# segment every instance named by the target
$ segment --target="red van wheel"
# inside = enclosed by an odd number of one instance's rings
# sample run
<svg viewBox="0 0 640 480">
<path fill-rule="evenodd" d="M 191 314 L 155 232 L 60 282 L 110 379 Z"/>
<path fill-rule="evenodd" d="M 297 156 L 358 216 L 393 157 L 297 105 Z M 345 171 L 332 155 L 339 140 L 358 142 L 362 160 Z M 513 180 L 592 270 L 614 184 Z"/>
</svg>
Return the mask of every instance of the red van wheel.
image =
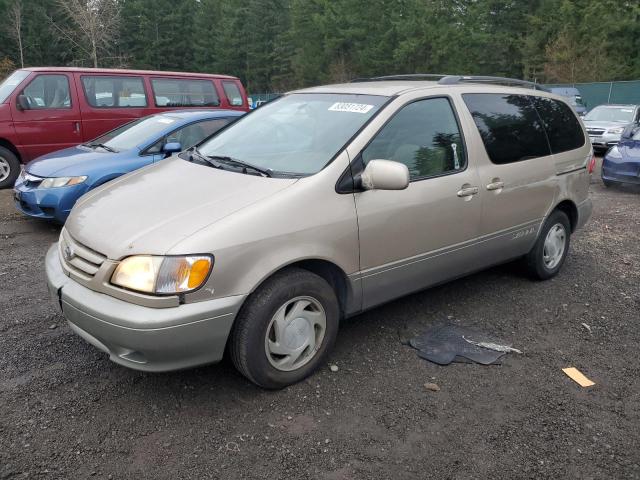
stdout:
<svg viewBox="0 0 640 480">
<path fill-rule="evenodd" d="M 20 172 L 20 163 L 16 156 L 9 150 L 3 147 L 0 147 L 0 189 L 8 188 L 13 186 Z"/>
</svg>

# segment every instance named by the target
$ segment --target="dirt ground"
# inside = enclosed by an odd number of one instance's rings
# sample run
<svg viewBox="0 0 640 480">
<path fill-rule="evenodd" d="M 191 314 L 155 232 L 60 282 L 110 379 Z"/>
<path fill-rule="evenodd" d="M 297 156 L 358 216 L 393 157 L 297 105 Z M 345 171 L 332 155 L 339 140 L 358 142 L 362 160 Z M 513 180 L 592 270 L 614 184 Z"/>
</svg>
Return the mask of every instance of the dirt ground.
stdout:
<svg viewBox="0 0 640 480">
<path fill-rule="evenodd" d="M 238 375 L 229 362 L 176 373 L 147 375 L 112 364 L 106 356 L 73 334 L 49 303 L 43 269 L 45 250 L 57 238 L 58 228 L 14 214 L 10 191 L 0 191 L 0 478 L 205 479 L 489 479 L 541 478 L 618 479 L 640 478 L 640 203 L 640 190 L 629 188 L 605 189 L 595 176 L 591 188 L 595 209 L 589 225 L 573 237 L 572 249 L 561 275 L 548 282 L 533 282 L 522 276 L 516 265 L 505 265 L 394 302 L 343 323 L 331 360 L 340 370 L 323 369 L 304 382 L 279 392 L 262 391 Z M 501 366 L 458 364 L 442 367 L 421 360 L 402 340 L 449 316 L 455 322 L 502 338 L 525 352 L 521 355 L 509 355 Z M 560 370 L 573 365 L 597 383 L 593 388 L 581 388 Z M 440 385 L 437 393 L 424 388 L 426 381 Z"/>
</svg>

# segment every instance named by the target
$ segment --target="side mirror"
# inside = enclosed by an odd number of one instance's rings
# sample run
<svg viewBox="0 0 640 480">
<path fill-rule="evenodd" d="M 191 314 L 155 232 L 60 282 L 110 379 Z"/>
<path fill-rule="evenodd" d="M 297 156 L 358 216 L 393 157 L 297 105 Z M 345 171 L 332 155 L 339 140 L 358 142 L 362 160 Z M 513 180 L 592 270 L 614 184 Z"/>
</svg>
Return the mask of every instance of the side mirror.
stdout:
<svg viewBox="0 0 640 480">
<path fill-rule="evenodd" d="M 409 172 L 406 165 L 395 161 L 385 160 L 370 160 L 367 164 L 364 170 L 360 176 L 362 187 L 366 190 L 401 190 L 406 189 L 409 185 Z"/>
<path fill-rule="evenodd" d="M 30 105 L 28 100 L 26 96 L 22 94 L 17 96 L 17 101 L 16 106 L 18 110 L 22 111 L 30 109 Z"/>
<path fill-rule="evenodd" d="M 178 142 L 168 142 L 170 143 L 166 143 L 163 147 L 163 152 L 170 154 L 182 151 L 182 147 L 180 143 Z"/>
</svg>

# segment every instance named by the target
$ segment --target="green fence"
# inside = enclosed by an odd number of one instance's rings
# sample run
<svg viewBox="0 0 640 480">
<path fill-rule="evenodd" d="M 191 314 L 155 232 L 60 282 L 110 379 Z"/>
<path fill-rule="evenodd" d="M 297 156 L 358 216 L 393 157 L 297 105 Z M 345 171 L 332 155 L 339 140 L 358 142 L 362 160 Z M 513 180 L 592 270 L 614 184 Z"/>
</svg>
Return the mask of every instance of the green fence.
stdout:
<svg viewBox="0 0 640 480">
<path fill-rule="evenodd" d="M 627 104 L 640 104 L 640 80 L 632 81 L 602 82 L 565 84 L 548 84 L 547 87 L 576 87 L 580 92 L 582 96 L 583 102 L 589 110 L 599 105 L 608 103 Z"/>
</svg>

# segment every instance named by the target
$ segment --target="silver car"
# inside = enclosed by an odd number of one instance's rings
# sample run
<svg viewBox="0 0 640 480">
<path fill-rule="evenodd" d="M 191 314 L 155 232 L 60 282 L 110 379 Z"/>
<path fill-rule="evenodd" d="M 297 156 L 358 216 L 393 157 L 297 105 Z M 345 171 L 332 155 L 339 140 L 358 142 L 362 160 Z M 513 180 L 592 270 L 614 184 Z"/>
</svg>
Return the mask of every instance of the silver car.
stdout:
<svg viewBox="0 0 640 480">
<path fill-rule="evenodd" d="M 636 105 L 611 105 L 600 105 L 589 111 L 583 119 L 585 125 L 591 142 L 594 148 L 603 151 L 618 144 L 625 129 L 632 124 L 640 121 L 640 106 Z"/>
<path fill-rule="evenodd" d="M 45 260 L 49 290 L 75 332 L 123 366 L 146 371 L 168 371 L 219 361 L 227 351 L 240 373 L 264 388 L 280 388 L 305 378 L 326 360 L 338 332 L 339 321 L 399 297 L 516 258 L 535 279 L 548 279 L 557 274 L 566 258 L 572 233 L 586 222 L 592 212 L 588 189 L 593 163 L 591 146 L 575 111 L 560 97 L 523 86 L 510 87 L 475 77 L 444 77 L 436 81 L 403 76 L 297 90 L 259 108 L 196 148 L 120 178 L 81 197 Z"/>
</svg>

